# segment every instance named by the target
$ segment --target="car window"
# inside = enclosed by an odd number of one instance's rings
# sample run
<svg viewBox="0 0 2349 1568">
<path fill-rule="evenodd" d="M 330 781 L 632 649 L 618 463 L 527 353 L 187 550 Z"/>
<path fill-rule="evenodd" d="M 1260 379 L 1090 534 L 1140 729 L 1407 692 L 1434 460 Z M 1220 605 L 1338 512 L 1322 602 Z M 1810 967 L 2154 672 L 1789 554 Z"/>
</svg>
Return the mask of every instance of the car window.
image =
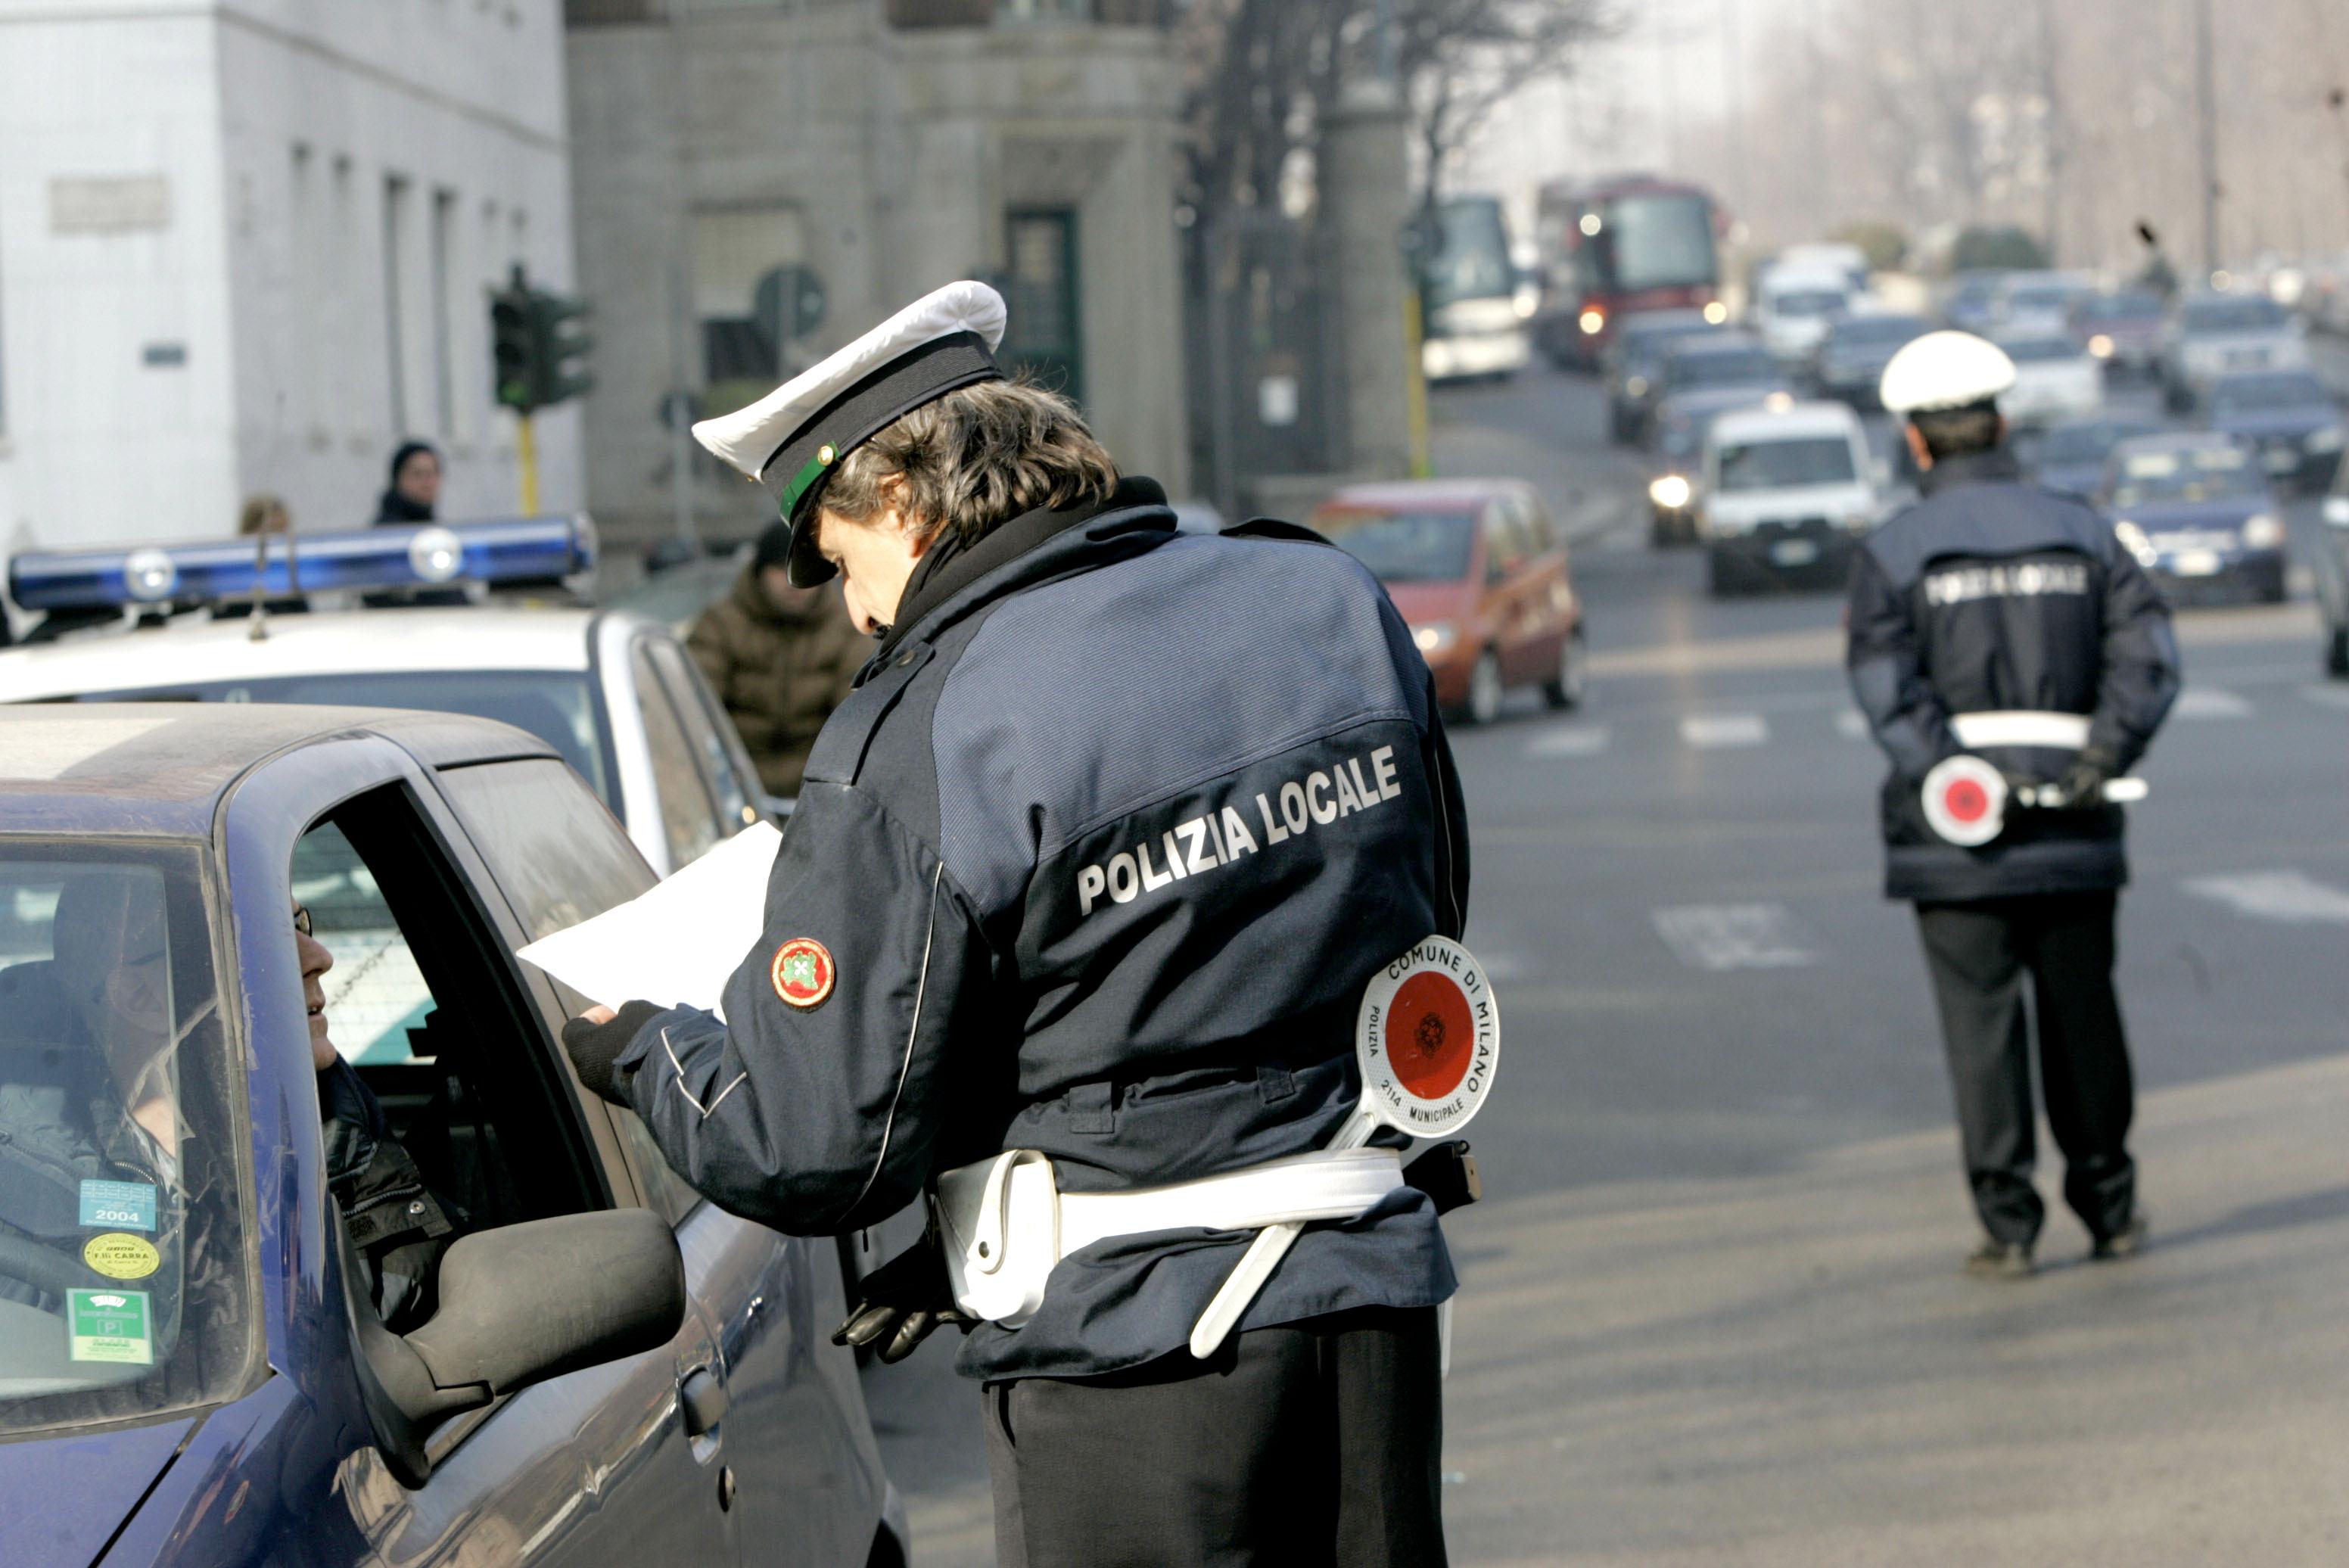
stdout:
<svg viewBox="0 0 2349 1568">
<path fill-rule="evenodd" d="M 1843 436 L 1823 436 L 1815 438 L 1784 438 L 1745 443 L 1723 443 L 1717 449 L 1718 470 L 1717 488 L 1724 493 L 1852 482 L 1857 477 L 1852 447 Z"/>
<path fill-rule="evenodd" d="M 1553 552 L 1560 547 L 1554 524 L 1543 503 L 1537 497 L 1524 500 L 1523 523 L 1528 548 L 1536 554 Z"/>
<path fill-rule="evenodd" d="M 336 965 L 322 982 L 337 1049 L 348 1061 L 376 1065 L 414 1060 L 409 1031 L 422 1027 L 432 1005 L 429 990 L 372 873 L 340 829 L 324 822 L 297 841 L 292 869 L 292 896 L 309 911 L 316 938 L 335 955 Z"/>
<path fill-rule="evenodd" d="M 714 703 L 678 643 L 649 637 L 644 644 L 665 688 L 668 691 L 702 773 L 704 785 L 717 809 L 716 829 L 723 838 L 757 820 L 759 813 L 738 772 L 721 726 L 731 723 L 714 712 Z"/>
<path fill-rule="evenodd" d="M 683 721 L 652 665 L 647 645 L 640 639 L 631 648 L 631 670 L 645 727 L 664 840 L 669 851 L 671 871 L 680 869 L 717 844 L 725 835 L 719 826 L 718 812 Z"/>
<path fill-rule="evenodd" d="M 2116 459 L 2117 474 L 2111 499 L 2116 506 L 2134 507 L 2164 502 L 2195 502 L 2230 499 L 2251 500 L 2266 495 L 2266 480 L 2252 466 L 2249 453 L 2238 447 L 2213 445 L 2122 452 Z"/>
<path fill-rule="evenodd" d="M 2050 337 L 2008 340 L 2000 345 L 2012 361 L 2017 364 L 2064 361 L 2083 357 L 2083 350 L 2068 338 Z"/>
<path fill-rule="evenodd" d="M 1475 539 L 1475 516 L 1466 511 L 1421 512 L 1389 512 L 1364 509 L 1328 508 L 1316 515 L 1313 525 L 1340 548 L 1357 558 L 1383 583 L 1455 582 L 1467 577 Z"/>
<path fill-rule="evenodd" d="M 397 945 L 411 960 L 422 992 L 400 1060 L 358 1060 L 353 1072 L 381 1112 L 376 1140 L 396 1143 L 438 1205 L 460 1233 L 608 1206 L 609 1191 L 579 1114 L 576 1096 L 518 968 L 464 876 L 449 857 L 411 796 L 395 789 L 377 790 L 339 807 L 304 835 L 295 865 L 350 858 L 375 892 L 374 917 L 388 922 Z M 347 1020 L 338 1013 L 337 971 L 366 965 L 373 954 L 356 949 L 312 910 L 313 936 L 333 963 L 320 977 L 326 1031 L 340 1053 Z M 321 1100 L 348 1109 L 326 1083 Z M 346 1222 L 361 1218 L 347 1205 Z"/>
<path fill-rule="evenodd" d="M 444 769 L 440 784 L 533 941 L 623 903 L 655 885 L 656 880 L 620 823 L 559 764 L 533 759 Z M 675 1225 L 700 1200 L 668 1166 L 657 1145 L 632 1111 L 613 1108 L 633 1165 L 651 1203 Z"/>
<path fill-rule="evenodd" d="M 1486 513 L 1485 527 L 1486 544 L 1486 581 L 1497 584 L 1523 567 L 1527 552 L 1526 537 L 1514 503 L 1505 500 L 1495 503 Z"/>
<path fill-rule="evenodd" d="M 255 1350 L 246 1252 L 252 1230 L 237 1174 L 245 1078 L 226 1040 L 199 853 L 194 848 L 143 849 L 12 837 L 0 849 L 0 1434 L 145 1418 L 226 1398 L 246 1378 Z"/>
</svg>

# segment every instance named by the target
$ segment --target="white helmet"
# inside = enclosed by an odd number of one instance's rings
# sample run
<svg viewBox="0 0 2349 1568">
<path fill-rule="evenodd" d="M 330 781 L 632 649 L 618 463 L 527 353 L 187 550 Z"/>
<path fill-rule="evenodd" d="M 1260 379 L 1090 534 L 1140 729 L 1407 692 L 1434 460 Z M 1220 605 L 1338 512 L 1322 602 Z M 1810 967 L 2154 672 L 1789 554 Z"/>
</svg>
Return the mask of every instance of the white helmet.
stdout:
<svg viewBox="0 0 2349 1568">
<path fill-rule="evenodd" d="M 1961 408 L 1996 398 L 2015 385 L 2016 370 L 2009 356 L 1986 339 L 1961 331 L 1943 330 L 1927 334 L 1903 346 L 1886 366 L 1879 385 L 1880 402 L 1889 412 L 1901 414 Z"/>
</svg>

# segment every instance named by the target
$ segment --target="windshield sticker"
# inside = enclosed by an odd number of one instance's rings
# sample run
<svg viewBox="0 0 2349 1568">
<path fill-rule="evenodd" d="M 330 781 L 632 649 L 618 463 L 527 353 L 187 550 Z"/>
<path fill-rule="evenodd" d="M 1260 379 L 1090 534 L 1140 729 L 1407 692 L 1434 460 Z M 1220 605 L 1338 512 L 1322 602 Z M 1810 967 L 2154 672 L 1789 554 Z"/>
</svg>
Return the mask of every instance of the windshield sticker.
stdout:
<svg viewBox="0 0 2349 1568">
<path fill-rule="evenodd" d="M 79 1184 L 79 1226 L 89 1228 L 128 1229 L 152 1233 L 156 1227 L 158 1189 L 150 1183 L 86 1180 Z"/>
<path fill-rule="evenodd" d="M 124 1233 L 109 1233 L 91 1238 L 83 1247 L 84 1263 L 96 1273 L 119 1280 L 137 1280 L 154 1274 L 161 1260 L 157 1248 L 144 1238 Z"/>
<path fill-rule="evenodd" d="M 69 1360 L 149 1366 L 153 1362 L 149 1295 L 146 1292 L 68 1289 Z"/>
</svg>

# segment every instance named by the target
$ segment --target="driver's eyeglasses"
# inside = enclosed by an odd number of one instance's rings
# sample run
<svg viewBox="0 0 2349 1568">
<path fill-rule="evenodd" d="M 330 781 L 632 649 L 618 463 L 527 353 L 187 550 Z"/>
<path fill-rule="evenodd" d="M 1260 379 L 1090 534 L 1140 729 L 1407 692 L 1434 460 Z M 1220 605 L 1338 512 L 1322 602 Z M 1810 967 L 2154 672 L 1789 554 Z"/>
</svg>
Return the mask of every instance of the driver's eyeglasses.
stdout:
<svg viewBox="0 0 2349 1568">
<path fill-rule="evenodd" d="M 314 936 L 314 923 L 310 910 L 305 906 L 296 904 L 294 910 L 292 920 L 294 929 L 299 935 L 306 938 Z"/>
</svg>

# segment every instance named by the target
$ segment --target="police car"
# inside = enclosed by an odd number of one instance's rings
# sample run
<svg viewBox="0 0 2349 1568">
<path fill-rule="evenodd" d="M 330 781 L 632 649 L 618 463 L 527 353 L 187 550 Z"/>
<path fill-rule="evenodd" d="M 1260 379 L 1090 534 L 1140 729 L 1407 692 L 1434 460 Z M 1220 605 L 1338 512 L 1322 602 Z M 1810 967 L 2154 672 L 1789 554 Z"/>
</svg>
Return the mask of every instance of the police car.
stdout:
<svg viewBox="0 0 2349 1568">
<path fill-rule="evenodd" d="M 730 1561 L 789 1545 L 795 1562 L 903 1563 L 905 1537 L 848 1355 L 821 1346 L 843 1302 L 828 1249 L 730 1217 L 681 1185 L 639 1122 L 578 1087 L 556 1036 L 584 1001 L 512 956 L 521 944 L 644 892 L 655 878 L 633 841 L 548 742 L 479 718 L 376 709 L 139 704 L 0 709 L 0 1563 L 218 1564 L 261 1563 Z M 359 1221 L 335 1195 L 315 1042 L 343 1020 L 305 1002 L 320 944 L 341 970 L 385 961 L 344 941 L 358 926 L 388 931 L 429 995 L 403 1059 L 354 1069 L 422 1185 L 452 1221 L 417 1322 L 386 1320 Z M 306 884 L 346 888 L 342 904 L 295 913 Z"/>
<path fill-rule="evenodd" d="M 470 713 L 514 724 L 551 744 L 618 814 L 653 869 L 665 876 L 770 810 L 755 770 L 725 713 L 668 626 L 636 614 L 489 604 L 454 608 L 330 611 L 231 619 L 186 614 L 127 634 L 89 634 L 0 654 L 0 702 L 152 700 L 301 703 L 411 707 Z M 442 585 L 465 581 L 498 589 L 575 575 L 593 565 L 593 542 L 582 521 L 558 518 L 375 530 L 302 538 L 294 569 L 244 543 L 16 556 L 9 563 L 10 592 L 19 605 L 57 615 L 90 615 L 162 603 L 243 609 L 252 594 Z"/>
</svg>

